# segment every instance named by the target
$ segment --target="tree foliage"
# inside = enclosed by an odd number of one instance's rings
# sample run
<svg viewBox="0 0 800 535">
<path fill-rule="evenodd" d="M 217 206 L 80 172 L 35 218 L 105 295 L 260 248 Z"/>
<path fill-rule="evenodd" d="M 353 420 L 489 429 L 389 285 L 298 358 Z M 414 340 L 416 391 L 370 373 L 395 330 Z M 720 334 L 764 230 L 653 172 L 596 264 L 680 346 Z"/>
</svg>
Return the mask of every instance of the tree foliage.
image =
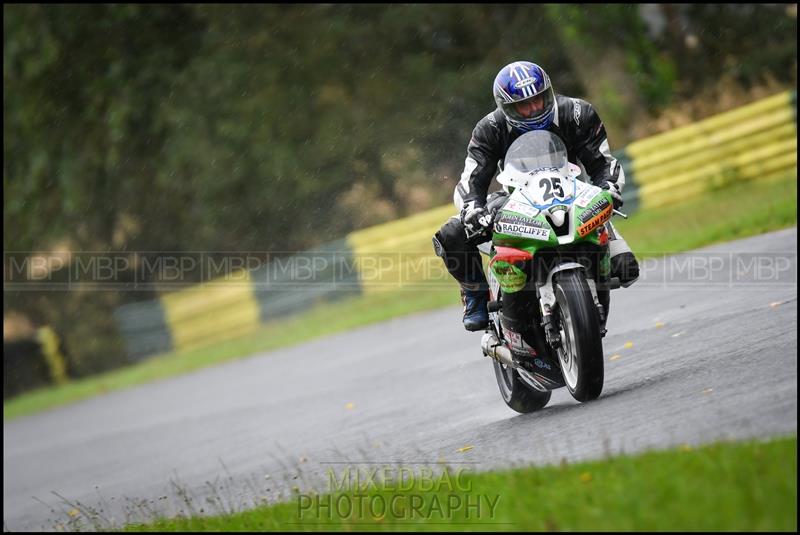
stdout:
<svg viewBox="0 0 800 535">
<path fill-rule="evenodd" d="M 786 6 L 726 5 L 658 5 L 662 28 L 647 22 L 640 7 L 625 5 L 337 5 L 333 4 L 265 5 L 4 5 L 4 250 L 30 251 L 62 245 L 76 251 L 299 251 L 338 238 L 350 230 L 448 202 L 460 171 L 473 124 L 494 108 L 490 85 L 501 65 L 525 58 L 545 66 L 558 92 L 591 100 L 609 126 L 615 150 L 629 141 L 630 126 L 730 72 L 743 84 L 758 83 L 767 73 L 787 84 L 796 83 L 796 18 Z M 76 330 L 69 315 L 89 303 L 97 313 L 86 321 L 85 333 L 111 329 L 108 310 L 122 301 L 151 297 L 143 293 L 98 296 L 7 294 L 3 304 L 59 326 L 62 333 Z"/>
</svg>

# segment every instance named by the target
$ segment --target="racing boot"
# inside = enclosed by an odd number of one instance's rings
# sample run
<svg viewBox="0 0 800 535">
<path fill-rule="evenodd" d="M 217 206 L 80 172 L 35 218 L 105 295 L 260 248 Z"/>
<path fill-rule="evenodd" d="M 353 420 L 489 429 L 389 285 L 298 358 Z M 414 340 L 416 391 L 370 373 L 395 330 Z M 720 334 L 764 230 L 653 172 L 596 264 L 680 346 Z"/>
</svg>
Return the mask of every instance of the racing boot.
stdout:
<svg viewBox="0 0 800 535">
<path fill-rule="evenodd" d="M 611 257 L 611 277 L 615 277 L 619 279 L 622 287 L 626 288 L 633 284 L 639 278 L 639 267 L 635 257 L 632 252 L 623 252 Z"/>
<path fill-rule="evenodd" d="M 487 306 L 489 298 L 489 294 L 488 290 L 472 290 L 461 287 L 461 296 L 464 307 L 463 323 L 466 330 L 471 331 L 480 331 L 487 328 L 489 319 Z"/>
<path fill-rule="evenodd" d="M 626 288 L 633 284 L 639 278 L 639 265 L 632 251 L 624 239 L 609 221 L 605 225 L 608 232 L 609 240 L 608 244 L 610 257 L 611 277 L 615 277 L 619 279 L 622 287 Z"/>
</svg>

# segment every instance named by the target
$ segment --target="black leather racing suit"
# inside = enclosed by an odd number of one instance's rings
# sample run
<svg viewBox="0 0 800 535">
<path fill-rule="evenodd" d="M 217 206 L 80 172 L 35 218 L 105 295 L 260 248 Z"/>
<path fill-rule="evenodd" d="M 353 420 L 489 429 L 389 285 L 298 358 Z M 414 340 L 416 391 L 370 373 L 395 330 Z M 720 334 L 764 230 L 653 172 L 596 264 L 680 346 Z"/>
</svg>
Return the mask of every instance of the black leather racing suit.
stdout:
<svg viewBox="0 0 800 535">
<path fill-rule="evenodd" d="M 581 163 L 594 184 L 601 187 L 608 181 L 616 185 L 621 193 L 625 182 L 624 171 L 618 161 L 611 154 L 604 125 L 592 105 L 583 100 L 556 94 L 556 114 L 548 130 L 558 135 L 564 142 L 568 152 L 568 160 L 575 164 Z M 464 170 L 454 193 L 454 202 L 459 210 L 486 205 L 488 188 L 496 172 L 501 167 L 508 148 L 523 133 L 511 128 L 501 110 L 497 109 L 480 120 L 474 128 L 468 147 Z M 435 235 L 433 240 L 436 253 L 443 258 L 450 274 L 466 288 L 474 289 L 487 287 L 477 246 L 479 242 L 467 240 L 463 224 L 458 216 L 449 219 Z M 632 253 L 617 232 L 608 224 L 612 261 L 612 274 L 616 270 L 624 282 L 633 282 L 638 276 L 638 266 Z M 624 261 L 614 263 L 615 257 Z"/>
<path fill-rule="evenodd" d="M 622 168 L 611 154 L 604 125 L 592 106 L 586 101 L 556 94 L 557 113 L 552 124 L 546 129 L 561 137 L 567 148 L 569 161 L 577 165 L 579 160 L 594 184 L 601 187 L 606 181 L 618 184 L 620 192 L 624 186 L 625 178 Z M 470 202 L 479 207 L 485 205 L 489 185 L 496 172 L 501 166 L 508 148 L 523 133 L 509 127 L 501 110 L 497 109 L 480 120 L 474 129 L 468 146 L 465 167 L 455 193 L 454 199 L 459 209 Z"/>
</svg>

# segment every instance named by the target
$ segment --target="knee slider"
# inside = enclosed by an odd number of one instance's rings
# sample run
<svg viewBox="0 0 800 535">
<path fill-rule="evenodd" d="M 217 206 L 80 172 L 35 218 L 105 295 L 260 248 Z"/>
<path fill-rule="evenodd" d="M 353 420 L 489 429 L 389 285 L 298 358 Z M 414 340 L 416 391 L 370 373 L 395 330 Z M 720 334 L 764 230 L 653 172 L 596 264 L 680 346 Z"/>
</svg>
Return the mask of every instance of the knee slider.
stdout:
<svg viewBox="0 0 800 535">
<path fill-rule="evenodd" d="M 433 236 L 432 240 L 434 251 L 437 256 L 444 258 L 445 251 L 443 246 L 440 240 L 440 233 L 438 232 Z"/>
<path fill-rule="evenodd" d="M 463 249 L 463 244 L 466 240 L 464 232 L 464 228 L 460 220 L 456 217 L 452 217 L 434 234 L 434 239 L 443 251 L 455 251 Z M 434 242 L 434 250 L 437 250 L 437 246 Z"/>
</svg>

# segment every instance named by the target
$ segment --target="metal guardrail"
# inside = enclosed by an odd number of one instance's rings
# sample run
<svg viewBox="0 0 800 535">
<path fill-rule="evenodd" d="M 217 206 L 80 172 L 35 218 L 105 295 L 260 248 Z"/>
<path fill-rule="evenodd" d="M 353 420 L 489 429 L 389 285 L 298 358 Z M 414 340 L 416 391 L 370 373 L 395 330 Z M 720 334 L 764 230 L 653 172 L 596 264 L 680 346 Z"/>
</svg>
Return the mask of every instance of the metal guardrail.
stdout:
<svg viewBox="0 0 800 535">
<path fill-rule="evenodd" d="M 698 195 L 736 181 L 766 179 L 796 172 L 797 158 L 796 93 L 787 91 L 689 125 L 631 143 L 624 151 L 630 161 L 626 169 L 637 185 L 638 204 L 642 208 L 651 208 L 670 204 L 693 195 Z"/>
</svg>

